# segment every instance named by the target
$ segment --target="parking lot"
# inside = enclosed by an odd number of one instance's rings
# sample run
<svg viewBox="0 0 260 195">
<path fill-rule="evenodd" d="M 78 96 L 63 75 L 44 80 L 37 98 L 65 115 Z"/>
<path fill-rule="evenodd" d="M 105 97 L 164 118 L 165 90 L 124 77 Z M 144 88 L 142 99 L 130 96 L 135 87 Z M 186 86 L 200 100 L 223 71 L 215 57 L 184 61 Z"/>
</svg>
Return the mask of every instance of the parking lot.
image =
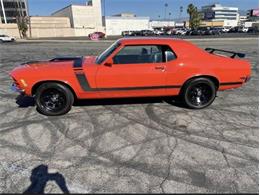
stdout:
<svg viewBox="0 0 260 195">
<path fill-rule="evenodd" d="M 30 177 L 33 169 L 41 165 L 47 165 L 50 173 L 58 172 L 65 178 L 68 191 L 76 193 L 98 192 L 185 193 L 258 193 L 258 131 L 258 103 L 259 79 L 258 38 L 231 38 L 221 39 L 193 40 L 201 48 L 210 47 L 244 52 L 252 63 L 252 80 L 242 88 L 218 93 L 218 96 L 212 106 L 203 110 L 190 110 L 177 105 L 172 105 L 160 99 L 104 100 L 79 102 L 73 108 L 71 112 L 64 116 L 58 117 L 47 117 L 40 114 L 36 111 L 30 98 L 26 99 L 16 99 L 18 95 L 10 91 L 11 81 L 7 73 L 21 63 L 28 61 L 51 58 L 56 56 L 77 55 L 97 55 L 113 42 L 108 41 L 90 42 L 79 43 L 81 41 L 47 42 L 22 42 L 6 44 L 0 44 L 0 167 L 0 193 L 8 192 L 19 193 L 24 192 L 31 184 Z M 45 192 L 53 193 L 62 191 L 51 178 L 45 188 Z"/>
</svg>

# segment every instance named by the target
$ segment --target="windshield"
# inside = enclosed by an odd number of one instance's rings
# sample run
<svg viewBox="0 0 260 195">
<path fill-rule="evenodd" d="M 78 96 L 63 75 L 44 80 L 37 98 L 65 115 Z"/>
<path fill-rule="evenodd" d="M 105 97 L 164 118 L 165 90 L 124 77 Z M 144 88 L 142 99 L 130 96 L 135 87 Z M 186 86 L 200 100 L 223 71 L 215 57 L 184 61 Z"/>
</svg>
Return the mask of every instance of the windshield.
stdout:
<svg viewBox="0 0 260 195">
<path fill-rule="evenodd" d="M 97 58 L 96 63 L 99 64 L 103 63 L 106 59 L 106 58 L 112 54 L 120 45 L 120 42 L 118 41 L 113 44 L 99 56 Z"/>
</svg>

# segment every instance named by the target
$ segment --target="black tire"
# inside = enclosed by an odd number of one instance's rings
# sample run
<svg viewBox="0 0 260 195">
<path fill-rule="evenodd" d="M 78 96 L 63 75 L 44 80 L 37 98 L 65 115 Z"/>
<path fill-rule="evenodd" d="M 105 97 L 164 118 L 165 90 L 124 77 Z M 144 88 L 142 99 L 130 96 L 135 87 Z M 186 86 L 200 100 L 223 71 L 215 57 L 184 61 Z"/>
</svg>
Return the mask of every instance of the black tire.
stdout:
<svg viewBox="0 0 260 195">
<path fill-rule="evenodd" d="M 63 115 L 69 112 L 74 102 L 74 96 L 72 92 L 69 88 L 62 84 L 53 82 L 48 82 L 50 83 L 44 83 L 37 88 L 35 95 L 35 101 L 37 108 L 38 111 L 42 114 L 49 116 L 56 116 Z"/>
<path fill-rule="evenodd" d="M 181 92 L 181 96 L 182 100 L 188 108 L 195 109 L 202 109 L 207 107 L 211 105 L 214 101 L 216 97 L 216 87 L 215 85 L 210 79 L 206 78 L 197 78 L 189 81 L 184 85 Z"/>
</svg>

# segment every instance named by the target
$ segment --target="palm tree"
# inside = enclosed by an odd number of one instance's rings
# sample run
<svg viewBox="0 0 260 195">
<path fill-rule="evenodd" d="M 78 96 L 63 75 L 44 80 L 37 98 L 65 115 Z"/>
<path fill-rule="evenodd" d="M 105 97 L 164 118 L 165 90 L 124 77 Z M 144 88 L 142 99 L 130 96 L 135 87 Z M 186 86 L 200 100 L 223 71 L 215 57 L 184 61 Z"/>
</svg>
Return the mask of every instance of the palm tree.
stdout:
<svg viewBox="0 0 260 195">
<path fill-rule="evenodd" d="M 188 13 L 190 17 L 189 24 L 192 29 L 195 28 L 197 28 L 199 26 L 201 18 L 200 13 L 198 11 L 197 6 L 196 8 L 193 4 L 189 4 L 187 9 L 187 13 Z"/>
<path fill-rule="evenodd" d="M 194 15 L 195 10 L 195 6 L 193 4 L 189 4 L 187 10 L 188 15 L 189 13 L 190 19 L 191 21 L 192 19 L 193 14 Z"/>
</svg>

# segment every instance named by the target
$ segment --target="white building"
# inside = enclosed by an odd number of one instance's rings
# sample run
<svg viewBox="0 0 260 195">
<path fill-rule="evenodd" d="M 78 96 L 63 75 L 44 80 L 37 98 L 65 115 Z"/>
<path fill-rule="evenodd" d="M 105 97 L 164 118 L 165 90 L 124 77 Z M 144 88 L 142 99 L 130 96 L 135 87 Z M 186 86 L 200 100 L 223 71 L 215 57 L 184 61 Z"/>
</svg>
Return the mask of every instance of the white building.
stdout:
<svg viewBox="0 0 260 195">
<path fill-rule="evenodd" d="M 207 21 L 224 21 L 224 26 L 237 26 L 239 21 L 239 15 L 238 11 L 239 11 L 237 7 L 225 7 L 220 4 L 212 4 L 214 5 L 203 6 L 201 10 L 202 16 L 203 14 L 203 19 Z"/>
<path fill-rule="evenodd" d="M 61 17 L 67 17 L 70 19 L 71 27 L 74 28 L 76 37 L 77 36 L 86 36 L 90 33 L 97 31 L 104 31 L 102 24 L 102 13 L 101 0 L 91 0 L 86 3 L 86 5 L 70 5 L 64 8 L 53 13 L 52 16 Z"/>
<path fill-rule="evenodd" d="M 150 28 L 161 28 L 170 27 L 174 27 L 175 25 L 175 21 L 171 20 L 151 20 L 150 23 Z"/>
<path fill-rule="evenodd" d="M 121 35 L 123 31 L 134 31 L 145 30 L 149 29 L 149 24 L 150 18 L 148 17 L 136 17 L 135 15 L 128 13 L 125 13 L 121 14 L 113 16 L 105 17 L 106 35 L 108 36 L 112 36 Z"/>
</svg>

